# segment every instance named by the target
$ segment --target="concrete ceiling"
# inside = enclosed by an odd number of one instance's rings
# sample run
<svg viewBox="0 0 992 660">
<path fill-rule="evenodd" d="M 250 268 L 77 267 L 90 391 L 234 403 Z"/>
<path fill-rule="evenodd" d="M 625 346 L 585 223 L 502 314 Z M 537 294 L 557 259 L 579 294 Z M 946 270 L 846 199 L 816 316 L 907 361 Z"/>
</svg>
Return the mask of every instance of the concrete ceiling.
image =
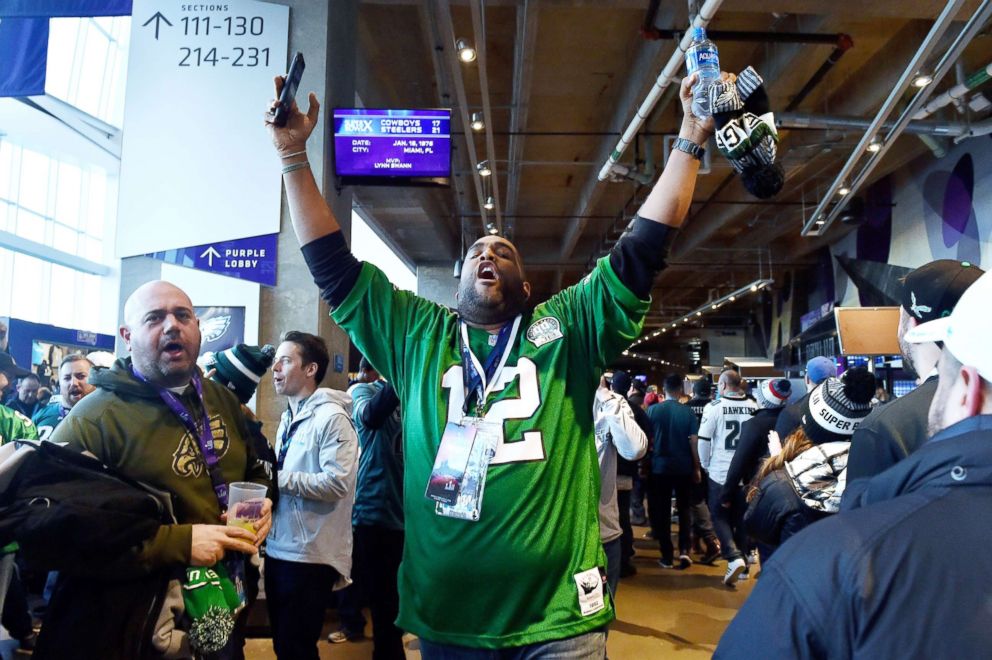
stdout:
<svg viewBox="0 0 992 660">
<path fill-rule="evenodd" d="M 673 39 L 648 40 L 642 36 L 650 0 L 368 0 L 360 5 L 358 93 L 369 107 L 453 107 L 453 185 L 448 189 L 357 188 L 356 197 L 412 263 L 454 262 L 463 244 L 472 243 L 485 230 L 457 100 L 460 77 L 469 114 L 488 105 L 502 228 L 521 249 L 537 297 L 544 298 L 582 277 L 594 259 L 604 254 L 649 191 L 636 183 L 601 183 L 596 179 L 601 165 L 676 46 Z M 832 38 L 820 44 L 783 40 L 781 34 L 850 35 L 854 43 L 794 110 L 799 113 L 873 117 L 946 3 L 921 0 L 876 0 L 854 4 L 832 0 L 725 0 L 709 30 L 758 33 L 752 38 L 717 40 L 723 69 L 737 71 L 752 64 L 765 78 L 774 111 L 783 111 L 836 48 Z M 828 130 L 782 130 L 778 157 L 787 172 L 787 185 L 773 201 L 763 203 L 749 196 L 713 145 L 712 171 L 699 177 L 689 218 L 672 252 L 674 267 L 659 277 L 653 296 L 652 319 L 668 318 L 667 308 L 695 308 L 717 292 L 757 277 L 759 257 L 767 274 L 769 252 L 775 269 L 813 264 L 813 253 L 851 230 L 837 222 L 823 238 L 801 238 L 800 227 L 861 137 L 863 130 Z M 661 167 L 662 135 L 676 133 L 681 113 L 670 87 L 621 162 L 656 175 Z M 931 153 L 917 136 L 902 135 L 873 174 L 874 180 Z M 480 63 L 452 66 L 450 33 L 477 43 L 485 31 L 485 89 Z M 689 21 L 686 2 L 658 2 L 653 27 L 684 30 Z M 992 61 L 992 37 L 983 29 L 961 57 L 968 74 Z M 955 35 L 980 2 L 966 2 L 949 34 Z M 469 132 L 478 159 L 487 158 L 487 137 Z M 950 105 L 934 118 L 963 121 Z M 955 83 L 953 72 L 937 85 L 937 93 Z"/>
</svg>

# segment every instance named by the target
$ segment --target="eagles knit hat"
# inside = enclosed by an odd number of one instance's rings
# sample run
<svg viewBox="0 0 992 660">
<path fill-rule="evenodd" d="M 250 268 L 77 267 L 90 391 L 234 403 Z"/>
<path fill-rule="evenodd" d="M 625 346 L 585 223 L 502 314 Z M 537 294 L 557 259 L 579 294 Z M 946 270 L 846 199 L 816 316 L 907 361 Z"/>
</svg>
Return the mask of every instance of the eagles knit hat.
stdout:
<svg viewBox="0 0 992 660">
<path fill-rule="evenodd" d="M 814 385 L 818 385 L 828 378 L 837 376 L 837 368 L 833 359 L 821 356 L 812 358 L 807 362 L 806 369 L 806 376 Z"/>
<path fill-rule="evenodd" d="M 261 378 L 272 364 L 275 353 L 275 348 L 269 344 L 262 347 L 239 344 L 232 348 L 214 353 L 214 367 L 216 371 L 213 379 L 234 392 L 242 403 L 247 403 L 253 395 Z"/>
<path fill-rule="evenodd" d="M 928 263 L 910 272 L 903 281 L 901 305 L 918 322 L 923 323 L 948 316 L 966 290 L 984 274 L 983 270 L 968 262 L 961 262 L 950 259 L 943 259 Z"/>
<path fill-rule="evenodd" d="M 805 403 L 802 420 L 802 428 L 814 444 L 822 444 L 826 442 L 850 439 L 862 421 L 871 412 L 871 400 L 875 392 L 875 378 L 865 367 L 858 367 L 847 371 L 841 379 L 829 378 L 811 392 Z"/>
<path fill-rule="evenodd" d="M 784 406 L 788 400 L 791 394 L 791 384 L 789 380 L 785 379 L 768 379 L 761 382 L 759 387 L 755 391 L 757 401 L 762 408 L 775 408 Z"/>
</svg>

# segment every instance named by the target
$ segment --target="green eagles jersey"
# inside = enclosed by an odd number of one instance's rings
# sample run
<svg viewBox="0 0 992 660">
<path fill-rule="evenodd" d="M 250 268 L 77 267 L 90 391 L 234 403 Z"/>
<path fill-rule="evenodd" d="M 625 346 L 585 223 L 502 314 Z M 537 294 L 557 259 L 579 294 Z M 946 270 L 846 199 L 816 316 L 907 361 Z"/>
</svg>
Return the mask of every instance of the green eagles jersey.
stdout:
<svg viewBox="0 0 992 660">
<path fill-rule="evenodd" d="M 524 315 L 513 347 L 484 407 L 486 420 L 501 423 L 502 433 L 489 469 L 478 522 L 439 516 L 425 492 L 446 421 L 460 422 L 465 394 L 460 353 L 458 316 L 450 310 L 392 286 L 380 271 L 366 262 L 351 293 L 331 315 L 372 363 L 397 388 L 403 414 L 405 469 L 403 493 L 407 537 L 399 579 L 400 605 L 397 626 L 437 643 L 486 648 L 501 648 L 566 638 L 601 628 L 614 618 L 612 603 L 583 617 L 576 575 L 605 565 L 597 513 L 600 481 L 592 416 L 594 393 L 602 368 L 638 336 L 648 304 L 626 289 L 604 257 L 589 276 Z M 470 343 L 476 352 L 487 336 L 484 330 L 469 329 Z"/>
<path fill-rule="evenodd" d="M 30 419 L 21 413 L 1 405 L 0 406 L 0 445 L 15 440 L 37 440 L 39 436 L 36 428 Z"/>
</svg>

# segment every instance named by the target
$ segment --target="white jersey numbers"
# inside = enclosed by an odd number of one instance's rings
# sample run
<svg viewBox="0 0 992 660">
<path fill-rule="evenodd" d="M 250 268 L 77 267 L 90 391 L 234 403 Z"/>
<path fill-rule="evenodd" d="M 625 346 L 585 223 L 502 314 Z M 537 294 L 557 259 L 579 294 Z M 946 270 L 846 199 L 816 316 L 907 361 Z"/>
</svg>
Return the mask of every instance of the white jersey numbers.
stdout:
<svg viewBox="0 0 992 660">
<path fill-rule="evenodd" d="M 491 459 L 490 465 L 520 462 L 545 460 L 543 437 L 540 431 L 524 431 L 521 438 L 506 439 L 504 421 L 509 420 L 523 420 L 531 418 L 541 405 L 540 387 L 536 366 L 529 358 L 520 358 L 516 366 L 505 366 L 501 371 L 492 391 L 499 393 L 519 377 L 519 398 L 503 399 L 494 403 L 484 415 L 486 421 L 500 424 L 500 437 L 495 456 Z M 448 391 L 448 403 L 447 422 L 460 423 L 465 396 L 462 366 L 457 364 L 450 367 L 443 375 L 441 386 Z"/>
</svg>

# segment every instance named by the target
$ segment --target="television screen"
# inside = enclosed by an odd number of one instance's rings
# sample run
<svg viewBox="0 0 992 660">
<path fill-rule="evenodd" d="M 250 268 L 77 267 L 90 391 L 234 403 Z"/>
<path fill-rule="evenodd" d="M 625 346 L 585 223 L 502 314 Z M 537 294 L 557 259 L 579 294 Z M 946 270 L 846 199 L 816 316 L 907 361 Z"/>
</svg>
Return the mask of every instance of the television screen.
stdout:
<svg viewBox="0 0 992 660">
<path fill-rule="evenodd" d="M 339 108 L 334 110 L 333 121 L 336 172 L 339 177 L 393 177 L 434 179 L 450 177 L 451 163 L 451 111 L 447 109 L 436 110 L 416 109 L 351 109 Z"/>
</svg>

